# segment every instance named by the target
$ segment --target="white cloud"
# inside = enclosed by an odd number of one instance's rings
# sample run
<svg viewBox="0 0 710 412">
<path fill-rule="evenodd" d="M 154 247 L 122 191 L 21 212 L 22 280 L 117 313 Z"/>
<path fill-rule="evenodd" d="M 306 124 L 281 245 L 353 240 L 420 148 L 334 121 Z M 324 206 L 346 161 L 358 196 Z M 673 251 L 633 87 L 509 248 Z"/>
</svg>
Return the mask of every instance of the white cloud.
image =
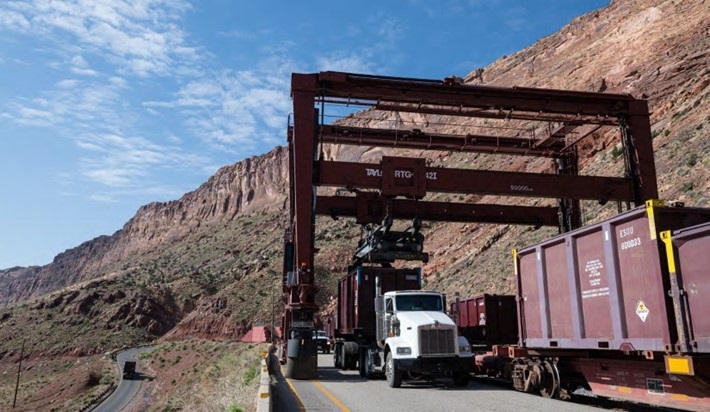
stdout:
<svg viewBox="0 0 710 412">
<path fill-rule="evenodd" d="M 57 83 L 56 86 L 59 89 L 70 89 L 75 88 L 78 84 L 79 86 L 79 81 L 74 79 L 69 79 L 67 80 L 63 80 Z"/>
<path fill-rule="evenodd" d="M 94 193 L 89 196 L 89 200 L 90 199 L 97 202 L 104 203 L 116 203 L 118 202 L 117 197 L 113 195 L 108 193 L 102 192 L 98 193 Z"/>
<path fill-rule="evenodd" d="M 170 144 L 164 145 L 153 142 L 148 138 L 135 134 L 137 119 L 130 106 L 122 97 L 122 93 L 127 86 L 126 80 L 119 77 L 112 77 L 105 81 L 91 78 L 62 80 L 56 83 L 54 89 L 44 92 L 40 98 L 16 100 L 10 104 L 10 111 L 2 116 L 24 126 L 50 128 L 54 133 L 70 138 L 85 154 L 80 158 L 74 180 L 82 180 L 109 187 L 132 188 L 144 187 L 158 169 L 171 168 L 175 170 L 192 168 L 197 169 L 211 161 L 207 155 L 187 153 L 174 144 L 175 138 L 170 139 Z M 64 174 L 60 180 L 66 184 L 72 180 Z"/>
<path fill-rule="evenodd" d="M 57 39 L 51 33 L 69 36 L 68 41 L 88 48 L 119 67 L 121 71 L 144 77 L 151 75 L 168 75 L 173 71 L 199 64 L 199 58 L 194 48 L 185 43 L 185 35 L 176 23 L 191 6 L 185 0 L 143 0 L 139 1 L 121 0 L 32 0 L 27 2 L 6 2 L 0 5 L 0 26 L 22 32 L 33 32 L 50 39 Z M 75 63 L 74 70 L 79 74 L 94 74 L 91 69 Z"/>
<path fill-rule="evenodd" d="M 0 27 L 4 27 L 23 32 L 30 30 L 30 23 L 25 17 L 25 16 L 18 12 L 10 10 L 4 10 L 0 9 Z"/>
<path fill-rule="evenodd" d="M 129 186 L 133 178 L 143 175 L 139 170 L 127 168 L 104 168 L 102 169 L 93 169 L 84 171 L 83 174 L 90 179 L 99 183 L 109 186 Z"/>
<path fill-rule="evenodd" d="M 88 64 L 84 58 L 80 55 L 75 55 L 70 59 L 71 68 L 70 70 L 75 74 L 81 75 L 94 76 L 98 75 L 98 72 L 90 68 Z"/>
<path fill-rule="evenodd" d="M 317 58 L 317 62 L 316 65 L 319 71 L 339 71 L 355 73 L 370 73 L 375 71 L 374 65 L 371 59 L 366 56 L 358 55 L 354 53 L 335 53 L 335 54 Z"/>
<path fill-rule="evenodd" d="M 251 71 L 217 70 L 216 74 L 202 67 L 209 64 L 210 55 L 186 43 L 180 20 L 191 5 L 182 0 L 31 0 L 24 2 L 6 2 L 0 4 L 5 29 L 21 31 L 23 18 L 29 25 L 25 33 L 43 40 L 43 56 L 60 56 L 48 63 L 60 76 L 51 89 L 37 92 L 35 96 L 11 99 L 2 117 L 24 126 L 48 128 L 53 133 L 67 137 L 82 151 L 75 172 L 61 177 L 62 184 L 93 183 L 113 189 L 97 193 L 95 199 L 105 201 L 129 192 L 154 186 L 160 169 L 181 170 L 193 173 L 215 168 L 211 154 L 217 151 L 235 155 L 236 160 L 272 144 L 275 135 L 282 136 L 290 106 L 289 87 L 291 60 L 270 53 Z M 168 101 L 147 101 L 142 106 L 151 116 L 136 111 L 132 95 L 139 86 L 162 87 L 152 76 L 170 76 L 181 86 Z M 203 142 L 196 154 L 181 147 L 190 145 L 195 136 Z M 159 119 L 159 129 L 144 129 L 145 124 Z M 170 121 L 175 118 L 181 119 L 182 124 Z"/>
<path fill-rule="evenodd" d="M 141 137 L 131 137 L 115 134 L 86 134 L 75 139 L 78 146 L 97 155 L 83 158 L 80 163 L 80 171 L 83 176 L 94 182 L 113 187 L 141 187 L 145 183 L 142 179 L 158 168 L 169 167 L 175 169 L 198 167 L 208 162 L 208 158 L 202 155 L 186 153 L 173 145 L 160 145 Z"/>
<path fill-rule="evenodd" d="M 39 108 L 26 107 L 15 104 L 11 105 L 11 109 L 14 109 L 13 113 L 3 113 L 3 117 L 24 126 L 45 127 L 49 127 L 57 122 L 57 114 L 49 110 L 37 109 Z"/>
<path fill-rule="evenodd" d="M 91 194 L 89 198 L 97 202 L 104 203 L 115 203 L 124 198 L 129 197 L 154 200 L 159 199 L 168 200 L 177 198 L 184 194 L 188 189 L 194 189 L 189 185 L 186 187 L 176 187 L 168 185 L 159 185 L 148 185 L 136 188 L 113 188 L 109 190 L 98 191 Z M 70 192 L 66 192 L 62 195 L 69 196 L 76 196 Z"/>
<path fill-rule="evenodd" d="M 41 97 L 36 97 L 32 99 L 19 99 L 9 104 L 13 111 L 14 121 L 24 126 L 46 127 L 50 126 L 62 130 L 79 129 L 86 130 L 95 127 L 110 129 L 120 129 L 124 123 L 124 118 L 117 113 L 116 106 L 121 100 L 120 94 L 122 86 L 111 83 L 107 83 L 96 81 L 82 81 L 75 79 L 65 79 L 57 83 L 54 89 L 44 92 Z M 90 123 L 98 122 L 98 125 Z"/>
<path fill-rule="evenodd" d="M 185 119 L 185 125 L 197 136 L 216 149 L 233 153 L 239 151 L 245 153 L 263 145 L 264 141 L 272 142 L 271 134 L 277 132 L 282 135 L 291 106 L 288 86 L 290 77 L 285 73 L 269 73 L 265 71 L 225 71 L 220 74 L 191 81 L 180 89 L 170 101 L 151 101 L 143 103 L 145 107 L 152 110 L 161 109 L 177 110 Z"/>
<path fill-rule="evenodd" d="M 70 70 L 74 73 L 79 75 L 94 76 L 99 75 L 97 74 L 99 73 L 94 70 L 90 69 L 85 69 L 74 67 Z"/>
</svg>

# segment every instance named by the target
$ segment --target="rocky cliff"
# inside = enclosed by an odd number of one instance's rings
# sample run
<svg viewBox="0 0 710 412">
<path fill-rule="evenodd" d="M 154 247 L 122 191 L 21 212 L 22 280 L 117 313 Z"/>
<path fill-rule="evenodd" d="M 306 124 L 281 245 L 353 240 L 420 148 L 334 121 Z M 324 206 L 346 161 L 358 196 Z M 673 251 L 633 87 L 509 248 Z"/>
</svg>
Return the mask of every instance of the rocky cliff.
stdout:
<svg viewBox="0 0 710 412">
<path fill-rule="evenodd" d="M 287 152 L 279 147 L 266 154 L 222 168 L 203 185 L 175 201 L 145 205 L 116 234 L 95 238 L 61 254 L 48 266 L 0 270 L 0 336 L 6 337 L 0 341 L 0 405 L 10 402 L 21 346 L 30 354 L 23 376 L 23 387 L 33 388 L 24 403 L 49 410 L 60 391 L 65 398 L 79 398 L 87 393 L 82 377 L 96 381 L 102 375 L 88 372 L 90 355 L 162 339 L 238 340 L 254 322 L 269 322 L 273 308 L 278 322 L 283 303 L 280 298 L 281 239 L 287 219 Z M 629 93 L 649 100 L 660 194 L 662 198 L 683 201 L 692 206 L 710 206 L 710 17 L 709 0 L 614 0 L 606 7 L 576 19 L 563 29 L 510 56 L 504 56 L 485 68 L 474 68 L 465 78 L 466 83 L 508 86 L 529 86 Z M 426 223 L 423 229 L 430 261 L 423 269 L 426 287 L 467 296 L 479 293 L 504 293 L 514 291 L 514 276 L 510 263 L 510 250 L 553 236 L 555 230 L 516 226 Z M 359 235 L 358 227 L 352 221 L 317 218 L 316 282 L 321 290 L 315 299 L 326 311 L 331 310 L 336 280 L 344 271 Z M 619 175 L 624 167 L 613 133 L 594 133 L 582 142 L 582 173 Z M 550 167 L 549 162 L 520 158 L 438 153 L 428 154 L 434 164 L 455 167 L 540 171 Z M 342 121 L 373 127 L 387 127 L 395 122 L 424 126 L 438 124 L 445 131 L 456 132 L 448 118 L 401 113 L 392 118 L 370 110 Z M 326 157 L 348 161 L 376 161 L 391 149 L 344 146 L 324 147 Z M 596 204 L 583 204 L 584 222 L 589 223 L 616 212 Z M 454 201 L 495 203 L 501 200 L 491 196 L 467 195 Z M 461 39 L 464 48 L 470 39 Z"/>
<path fill-rule="evenodd" d="M 199 188 L 176 201 L 146 205 L 116 234 L 97 238 L 58 255 L 49 266 L 0 270 L 0 306 L 22 301 L 79 282 L 102 277 L 142 276 L 146 284 L 169 283 L 177 289 L 175 303 L 186 314 L 196 307 L 200 310 L 187 318 L 180 335 L 204 334 L 204 323 L 218 324 L 222 334 L 232 338 L 240 333 L 223 322 L 227 318 L 238 324 L 256 319 L 259 296 L 268 296 L 261 286 L 279 272 L 281 231 L 285 222 L 288 155 L 281 146 L 264 155 L 224 167 Z M 518 53 L 500 58 L 488 67 L 475 69 L 464 78 L 467 83 L 507 86 L 529 86 L 629 93 L 649 99 L 661 197 L 699 206 L 709 206 L 710 172 L 710 108 L 707 101 L 710 90 L 710 8 L 705 0 L 622 0 L 576 19 L 559 32 L 546 37 Z M 510 249 L 548 237 L 553 232 L 522 227 L 435 224 L 427 227 L 427 247 L 433 259 L 425 268 L 429 285 L 452 293 L 508 292 L 514 287 L 508 263 Z M 347 263 L 348 253 L 357 234 L 354 225 L 324 221 L 317 241 L 326 239 L 317 258 L 322 275 L 321 302 L 326 302 L 333 289 L 331 282 Z M 492 161 L 479 156 L 464 156 L 439 153 L 433 158 L 438 164 L 483 168 L 537 170 L 546 167 L 543 163 L 509 159 Z M 592 135 L 584 161 L 585 171 L 621 170 L 621 160 L 614 155 L 614 142 L 605 135 Z M 329 147 L 325 155 L 345 160 L 376 160 L 384 150 L 359 147 Z M 383 127 L 389 119 L 379 119 L 374 112 L 348 121 Z M 588 223 L 604 212 L 593 206 L 583 210 Z M 447 118 L 431 116 L 409 121 L 445 123 Z M 496 201 L 491 197 L 466 196 L 464 201 Z M 226 304 L 214 306 L 222 298 Z"/>
<path fill-rule="evenodd" d="M 51 264 L 45 266 L 0 270 L 0 307 L 9 304 L 37 296 L 80 282 L 96 278 L 117 270 L 127 258 L 148 257 L 155 252 L 158 246 L 179 242 L 203 226 L 220 225 L 233 220 L 240 214 L 253 212 L 275 214 L 285 209 L 287 198 L 287 169 L 288 157 L 284 147 L 278 147 L 264 155 L 251 158 L 222 168 L 197 190 L 186 194 L 178 200 L 162 203 L 158 202 L 145 205 L 118 231 L 111 236 L 101 236 L 57 255 Z"/>
</svg>

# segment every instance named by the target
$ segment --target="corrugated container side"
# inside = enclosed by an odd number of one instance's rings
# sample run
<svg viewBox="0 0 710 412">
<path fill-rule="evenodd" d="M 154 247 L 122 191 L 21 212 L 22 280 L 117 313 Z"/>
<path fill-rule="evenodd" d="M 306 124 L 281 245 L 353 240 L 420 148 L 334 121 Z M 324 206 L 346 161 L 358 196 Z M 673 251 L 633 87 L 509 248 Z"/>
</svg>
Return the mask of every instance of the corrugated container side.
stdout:
<svg viewBox="0 0 710 412">
<path fill-rule="evenodd" d="M 375 279 L 379 276 L 382 293 L 398 290 L 419 290 L 421 286 L 421 271 L 417 269 L 405 269 L 370 267 L 355 267 L 350 269 L 348 274 L 339 280 L 338 311 L 339 324 L 337 325 L 338 331 L 337 336 L 350 335 L 360 335 L 369 339 L 375 339 L 375 313 L 374 309 L 375 287 Z"/>
<path fill-rule="evenodd" d="M 459 307 L 460 311 L 460 320 L 459 325 L 466 327 L 470 326 L 471 318 L 468 307 L 465 300 L 461 302 L 460 303 Z"/>
<path fill-rule="evenodd" d="M 671 241 L 676 249 L 676 257 L 671 267 L 679 277 L 678 288 L 684 292 L 673 291 L 681 297 L 677 300 L 685 317 L 684 321 L 688 334 L 688 352 L 710 353 L 710 317 L 707 312 L 709 307 L 708 300 L 710 293 L 710 222 L 673 232 Z"/>
<path fill-rule="evenodd" d="M 466 310 L 468 317 L 468 321 L 466 325 L 467 327 L 472 328 L 478 326 L 479 322 L 479 313 L 477 303 L 477 298 L 470 298 L 465 301 Z"/>
<path fill-rule="evenodd" d="M 519 316 L 521 316 L 522 326 L 521 336 L 530 339 L 543 339 L 543 330 L 547 330 L 548 318 L 548 313 L 545 293 L 540 293 L 540 290 L 545 290 L 546 286 L 544 285 L 545 279 L 537 268 L 537 261 L 541 260 L 541 253 L 534 248 L 522 251 L 517 255 L 518 259 L 519 273 L 518 279 L 519 299 L 520 303 L 519 308 Z M 544 337 L 548 337 L 547 332 Z"/>
<path fill-rule="evenodd" d="M 484 345 L 512 343 L 517 343 L 518 339 L 517 326 L 517 309 L 514 295 L 499 295 L 486 294 L 459 300 L 459 313 L 457 326 L 461 335 L 467 338 L 472 345 Z M 456 311 L 456 303 L 452 303 L 451 310 Z"/>
<path fill-rule="evenodd" d="M 691 224 L 710 221 L 710 209 L 653 207 L 651 203 L 647 208 L 637 208 L 606 221 L 570 232 L 516 252 L 516 263 L 522 343 L 530 348 L 544 348 L 613 349 L 662 351 L 669 350 L 677 339 L 672 300 L 668 295 L 669 283 L 665 252 L 658 236 L 661 231 L 685 227 Z"/>
<path fill-rule="evenodd" d="M 487 317 L 486 322 L 488 327 L 486 333 L 489 343 L 493 344 L 499 342 L 505 344 L 513 344 L 518 342 L 517 305 L 515 295 L 486 295 L 486 309 Z"/>
</svg>

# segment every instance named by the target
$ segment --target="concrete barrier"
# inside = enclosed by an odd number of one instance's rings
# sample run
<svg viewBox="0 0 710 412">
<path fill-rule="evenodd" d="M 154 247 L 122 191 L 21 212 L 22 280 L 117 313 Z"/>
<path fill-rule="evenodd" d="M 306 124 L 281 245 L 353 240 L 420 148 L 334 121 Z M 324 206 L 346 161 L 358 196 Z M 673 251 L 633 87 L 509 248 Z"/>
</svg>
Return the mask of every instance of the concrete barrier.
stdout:
<svg viewBox="0 0 710 412">
<path fill-rule="evenodd" d="M 271 379 L 269 373 L 268 364 L 270 356 L 269 355 L 271 348 L 269 350 L 262 352 L 260 383 L 256 401 L 256 408 L 257 412 L 272 412 L 271 393 Z"/>
</svg>

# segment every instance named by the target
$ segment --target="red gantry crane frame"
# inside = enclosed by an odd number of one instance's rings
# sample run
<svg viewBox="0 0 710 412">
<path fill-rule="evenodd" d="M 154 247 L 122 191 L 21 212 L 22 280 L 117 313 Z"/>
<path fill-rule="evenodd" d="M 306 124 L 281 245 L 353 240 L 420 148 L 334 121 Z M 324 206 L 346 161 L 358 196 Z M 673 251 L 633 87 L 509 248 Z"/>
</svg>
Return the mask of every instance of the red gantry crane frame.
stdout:
<svg viewBox="0 0 710 412">
<path fill-rule="evenodd" d="M 310 379 L 317 377 L 317 359 L 314 343 L 309 341 L 316 313 L 314 271 L 314 232 L 316 215 L 355 217 L 359 224 L 381 222 L 386 216 L 396 219 L 419 218 L 423 220 L 558 226 L 562 232 L 581 226 L 579 200 L 589 200 L 625 202 L 639 205 L 658 196 L 647 102 L 628 95 L 555 90 L 520 87 L 498 87 L 462 84 L 461 79 L 429 80 L 331 72 L 292 75 L 293 123 L 288 131 L 291 223 L 285 239 L 284 286 L 287 302 L 282 324 L 286 345 L 287 377 Z M 322 123 L 317 106 L 325 104 L 358 105 L 384 111 L 406 112 L 467 118 L 514 119 L 557 123 L 561 125 L 546 135 L 532 138 L 480 135 L 455 135 L 425 132 L 419 129 L 403 130 L 365 128 Z M 324 143 L 548 157 L 555 161 L 557 174 L 551 174 L 455 169 L 428 166 L 424 158 L 383 157 L 381 164 L 329 161 L 319 158 L 317 146 Z M 579 176 L 576 144 L 584 135 L 571 144 L 564 138 L 573 130 L 586 125 L 619 127 L 626 169 L 624 177 Z M 542 207 L 421 201 L 428 192 L 489 194 L 559 199 L 559 207 Z M 316 186 L 327 186 L 350 189 L 356 196 L 318 196 Z"/>
</svg>

